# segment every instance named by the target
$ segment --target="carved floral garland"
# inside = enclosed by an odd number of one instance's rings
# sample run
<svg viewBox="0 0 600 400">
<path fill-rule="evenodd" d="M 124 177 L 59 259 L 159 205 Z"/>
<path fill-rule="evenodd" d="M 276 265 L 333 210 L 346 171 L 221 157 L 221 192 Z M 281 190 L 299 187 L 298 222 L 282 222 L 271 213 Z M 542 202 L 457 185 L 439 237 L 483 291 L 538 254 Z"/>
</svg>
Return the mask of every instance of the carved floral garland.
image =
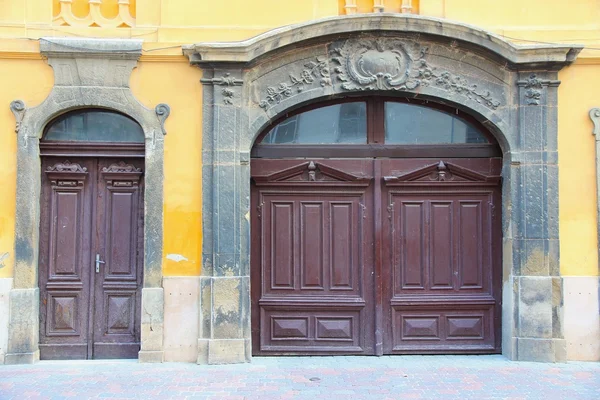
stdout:
<svg viewBox="0 0 600 400">
<path fill-rule="evenodd" d="M 266 97 L 260 101 L 259 106 L 266 110 L 271 106 L 279 103 L 284 99 L 294 95 L 294 87 L 297 94 L 304 89 L 304 84 L 311 84 L 317 79 L 319 79 L 319 83 L 322 87 L 331 85 L 330 74 L 327 61 L 322 57 L 317 57 L 315 61 L 311 61 L 303 65 L 305 68 L 300 74 L 299 78 L 290 73 L 289 77 L 291 83 L 285 82 L 280 83 L 277 87 L 268 87 L 266 91 Z"/>
</svg>

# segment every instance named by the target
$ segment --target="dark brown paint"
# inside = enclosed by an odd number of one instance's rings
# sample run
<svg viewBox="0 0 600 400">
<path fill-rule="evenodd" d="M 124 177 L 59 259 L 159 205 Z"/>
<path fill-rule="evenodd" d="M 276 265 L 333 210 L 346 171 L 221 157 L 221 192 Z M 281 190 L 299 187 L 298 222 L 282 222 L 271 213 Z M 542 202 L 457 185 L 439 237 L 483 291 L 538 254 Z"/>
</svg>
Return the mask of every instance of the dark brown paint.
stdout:
<svg viewBox="0 0 600 400">
<path fill-rule="evenodd" d="M 501 351 L 501 236 L 500 193 L 501 153 L 495 141 L 488 145 L 398 146 L 385 145 L 383 129 L 383 99 L 368 100 L 368 145 L 271 146 L 259 144 L 253 148 L 251 206 L 252 241 L 251 260 L 252 321 L 253 354 L 257 355 L 306 354 L 496 353 Z M 324 105 L 319 104 L 295 111 L 301 112 Z"/>
<path fill-rule="evenodd" d="M 40 358 L 48 359 L 136 358 L 140 341 L 140 302 L 143 265 L 143 159 L 43 157 L 42 162 L 42 180 L 39 275 L 40 299 Z M 95 263 L 96 253 L 104 262 L 96 274 Z"/>
</svg>

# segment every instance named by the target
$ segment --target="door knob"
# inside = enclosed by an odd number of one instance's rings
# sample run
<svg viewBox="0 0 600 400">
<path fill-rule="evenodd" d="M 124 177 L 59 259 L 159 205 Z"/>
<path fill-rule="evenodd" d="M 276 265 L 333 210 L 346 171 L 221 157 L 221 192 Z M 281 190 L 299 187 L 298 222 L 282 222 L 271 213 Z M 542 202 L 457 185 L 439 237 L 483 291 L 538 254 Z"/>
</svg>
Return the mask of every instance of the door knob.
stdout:
<svg viewBox="0 0 600 400">
<path fill-rule="evenodd" d="M 99 273 L 100 268 L 100 264 L 105 264 L 105 262 L 103 261 L 101 261 L 100 256 L 99 254 L 96 254 L 95 263 L 95 272 L 98 273 Z"/>
</svg>

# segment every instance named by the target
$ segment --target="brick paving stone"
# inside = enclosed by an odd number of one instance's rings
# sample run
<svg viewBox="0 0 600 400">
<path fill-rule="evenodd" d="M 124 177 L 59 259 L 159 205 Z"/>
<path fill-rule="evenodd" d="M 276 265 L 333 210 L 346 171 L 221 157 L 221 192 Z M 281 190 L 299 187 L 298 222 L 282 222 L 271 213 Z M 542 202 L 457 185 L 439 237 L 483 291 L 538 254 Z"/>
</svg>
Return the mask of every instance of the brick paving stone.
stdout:
<svg viewBox="0 0 600 400">
<path fill-rule="evenodd" d="M 132 361 L 44 361 L 34 365 L 0 366 L 0 400 L 19 399 L 188 399 L 217 400 L 288 399 L 332 400 L 345 399 L 489 399 L 600 400 L 600 363 L 571 362 L 562 364 L 512 362 L 501 356 L 412 356 L 344 357 L 304 357 L 254 358 L 251 364 L 208 366 L 178 363 L 142 364 Z"/>
</svg>

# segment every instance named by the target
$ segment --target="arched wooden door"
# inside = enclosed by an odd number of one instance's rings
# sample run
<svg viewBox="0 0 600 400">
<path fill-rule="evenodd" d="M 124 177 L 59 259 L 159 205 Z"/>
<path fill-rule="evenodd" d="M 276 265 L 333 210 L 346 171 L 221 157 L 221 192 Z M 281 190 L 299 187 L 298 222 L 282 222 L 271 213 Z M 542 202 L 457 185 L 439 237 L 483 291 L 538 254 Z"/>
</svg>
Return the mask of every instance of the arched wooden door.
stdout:
<svg viewBox="0 0 600 400">
<path fill-rule="evenodd" d="M 500 351 L 501 247 L 500 189 L 501 153 L 497 143 L 477 122 L 457 110 L 413 101 L 372 97 L 327 103 L 302 110 L 274 123 L 258 140 L 252 152 L 252 251 L 251 255 L 253 351 L 254 355 L 287 354 L 495 353 Z"/>
<path fill-rule="evenodd" d="M 136 122 L 121 114 L 98 110 L 67 113 L 49 124 L 40 143 L 42 157 L 39 274 L 40 302 L 40 359 L 136 358 L 140 347 L 140 310 L 143 264 L 143 214 L 144 134 Z"/>
</svg>

